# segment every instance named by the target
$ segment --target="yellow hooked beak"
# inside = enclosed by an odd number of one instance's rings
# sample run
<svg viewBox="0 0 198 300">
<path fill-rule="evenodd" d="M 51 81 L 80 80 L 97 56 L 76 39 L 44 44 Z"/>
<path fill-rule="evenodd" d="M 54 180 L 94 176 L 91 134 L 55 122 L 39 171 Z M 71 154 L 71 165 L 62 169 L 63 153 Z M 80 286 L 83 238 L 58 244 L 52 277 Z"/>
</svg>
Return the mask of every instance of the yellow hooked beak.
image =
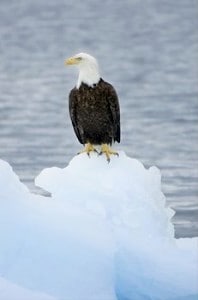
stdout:
<svg viewBox="0 0 198 300">
<path fill-rule="evenodd" d="M 71 57 L 67 59 L 64 61 L 64 63 L 66 66 L 69 65 L 74 65 L 79 63 L 79 59 L 75 57 Z"/>
</svg>

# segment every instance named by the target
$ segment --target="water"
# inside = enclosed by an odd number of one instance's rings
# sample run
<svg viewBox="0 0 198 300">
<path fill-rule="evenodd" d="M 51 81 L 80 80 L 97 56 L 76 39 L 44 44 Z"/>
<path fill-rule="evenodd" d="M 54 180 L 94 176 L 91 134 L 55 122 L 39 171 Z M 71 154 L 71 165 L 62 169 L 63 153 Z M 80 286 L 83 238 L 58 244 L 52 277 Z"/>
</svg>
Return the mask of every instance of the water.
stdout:
<svg viewBox="0 0 198 300">
<path fill-rule="evenodd" d="M 86 51 L 98 58 L 103 78 L 115 86 L 119 95 L 121 107 L 122 141 L 118 148 L 124 150 L 130 156 L 141 160 L 146 166 L 157 165 L 162 171 L 162 188 L 167 198 L 167 203 L 177 211 L 174 220 L 177 236 L 198 236 L 198 225 L 197 221 L 198 211 L 198 154 L 197 150 L 198 130 L 198 65 L 198 2 L 194 0 L 167 1 L 149 0 L 98 1 L 86 0 L 82 1 L 46 0 L 1 0 L 0 13 L 0 51 L 1 55 L 0 74 L 0 157 L 9 162 L 25 184 L 34 192 L 40 192 L 34 186 L 33 179 L 43 168 L 54 166 L 64 167 L 81 147 L 74 134 L 68 114 L 68 93 L 77 80 L 76 68 L 65 68 L 63 64 L 64 59 L 78 52 Z"/>
</svg>

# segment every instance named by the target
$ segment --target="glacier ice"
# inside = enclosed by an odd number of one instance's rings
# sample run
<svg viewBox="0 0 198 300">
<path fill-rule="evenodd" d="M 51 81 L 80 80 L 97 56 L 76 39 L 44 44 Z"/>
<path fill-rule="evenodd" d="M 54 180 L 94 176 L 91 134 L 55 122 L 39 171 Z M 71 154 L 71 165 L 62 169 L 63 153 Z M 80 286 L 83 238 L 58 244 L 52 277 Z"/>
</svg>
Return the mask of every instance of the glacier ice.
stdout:
<svg viewBox="0 0 198 300">
<path fill-rule="evenodd" d="M 170 220 L 174 214 L 173 210 L 166 206 L 166 200 L 161 190 L 161 177 L 159 169 L 152 167 L 147 169 L 137 160 L 127 157 L 125 153 L 120 151 L 118 157 L 112 157 L 111 162 L 107 163 L 104 157 L 92 153 L 91 158 L 84 154 L 76 156 L 72 159 L 68 166 L 62 169 L 55 167 L 43 170 L 35 180 L 36 184 L 51 193 L 51 197 L 47 197 L 31 194 L 6 162 L 0 160 L 0 299 L 9 300 L 9 295 L 13 292 L 11 300 L 23 299 L 23 293 L 29 295 L 28 300 L 40 300 L 43 294 L 42 300 L 116 300 L 141 300 L 145 299 L 162 300 L 192 300 L 198 297 L 198 238 L 186 239 L 174 239 L 174 228 Z"/>
</svg>

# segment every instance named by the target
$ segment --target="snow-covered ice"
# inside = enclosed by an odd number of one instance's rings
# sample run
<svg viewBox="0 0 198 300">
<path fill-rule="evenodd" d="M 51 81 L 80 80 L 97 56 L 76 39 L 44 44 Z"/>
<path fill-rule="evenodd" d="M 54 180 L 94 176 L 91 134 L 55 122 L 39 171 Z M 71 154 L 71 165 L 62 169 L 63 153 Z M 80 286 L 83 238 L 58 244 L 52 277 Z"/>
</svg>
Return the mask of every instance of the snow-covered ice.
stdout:
<svg viewBox="0 0 198 300">
<path fill-rule="evenodd" d="M 67 167 L 62 169 L 55 167 L 43 170 L 35 180 L 36 184 L 51 193 L 51 197 L 47 197 L 31 194 L 24 184 L 22 184 L 7 162 L 0 161 L 0 300 L 6 300 L 142 300 L 146 299 L 159 300 L 195 300 L 198 296 L 198 238 L 186 239 L 174 239 L 174 228 L 171 221 L 174 212 L 166 206 L 165 198 L 161 190 L 161 177 L 160 172 L 155 166 L 147 169 L 137 160 L 129 158 L 123 152 L 119 152 L 119 157 L 112 157 L 109 165 L 104 157 L 92 153 L 91 158 L 84 154 L 75 156 Z"/>
</svg>

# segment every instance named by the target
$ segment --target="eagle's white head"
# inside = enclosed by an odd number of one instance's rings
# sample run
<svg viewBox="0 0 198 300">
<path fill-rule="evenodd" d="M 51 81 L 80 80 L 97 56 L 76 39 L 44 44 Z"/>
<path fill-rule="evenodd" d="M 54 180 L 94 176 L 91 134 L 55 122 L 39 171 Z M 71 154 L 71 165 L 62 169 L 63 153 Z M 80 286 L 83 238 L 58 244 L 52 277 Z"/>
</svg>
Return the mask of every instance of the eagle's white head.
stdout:
<svg viewBox="0 0 198 300">
<path fill-rule="evenodd" d="M 65 65 L 76 65 L 79 69 L 79 74 L 77 83 L 76 87 L 79 88 L 82 82 L 92 87 L 93 85 L 98 83 L 100 79 L 100 76 L 98 64 L 96 59 L 92 56 L 88 54 L 84 53 L 79 53 L 65 60 Z"/>
</svg>

